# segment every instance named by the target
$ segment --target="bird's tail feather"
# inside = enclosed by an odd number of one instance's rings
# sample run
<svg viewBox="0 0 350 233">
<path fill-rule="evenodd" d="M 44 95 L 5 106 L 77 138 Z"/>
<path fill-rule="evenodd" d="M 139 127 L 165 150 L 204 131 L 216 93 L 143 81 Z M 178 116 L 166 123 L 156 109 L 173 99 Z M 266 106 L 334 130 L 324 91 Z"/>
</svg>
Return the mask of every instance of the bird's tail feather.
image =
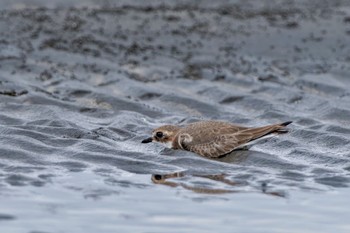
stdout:
<svg viewBox="0 0 350 233">
<path fill-rule="evenodd" d="M 270 125 L 256 128 L 250 128 L 241 132 L 241 133 L 250 134 L 251 134 L 250 140 L 249 141 L 257 139 L 272 133 L 286 133 L 289 131 L 285 127 L 291 123 L 292 123 L 292 121 L 288 121 L 283 123 Z"/>
</svg>

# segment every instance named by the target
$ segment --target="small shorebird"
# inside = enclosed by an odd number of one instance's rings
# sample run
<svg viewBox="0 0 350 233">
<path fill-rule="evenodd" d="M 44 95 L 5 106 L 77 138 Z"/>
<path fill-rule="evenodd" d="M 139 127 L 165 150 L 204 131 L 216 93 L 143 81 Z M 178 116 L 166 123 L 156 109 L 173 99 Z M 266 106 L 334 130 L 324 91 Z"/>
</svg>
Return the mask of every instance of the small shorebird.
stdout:
<svg viewBox="0 0 350 233">
<path fill-rule="evenodd" d="M 289 131 L 284 127 L 293 122 L 290 121 L 256 128 L 246 127 L 220 121 L 202 121 L 198 122 L 192 123 L 184 127 L 169 125 L 162 126 L 153 130 L 152 137 L 143 140 L 142 143 L 159 142 L 166 144 L 169 147 L 173 149 L 180 149 L 193 152 L 205 157 L 214 158 L 221 157 L 231 152 L 238 147 L 251 141 L 272 133 L 285 133 Z"/>
</svg>

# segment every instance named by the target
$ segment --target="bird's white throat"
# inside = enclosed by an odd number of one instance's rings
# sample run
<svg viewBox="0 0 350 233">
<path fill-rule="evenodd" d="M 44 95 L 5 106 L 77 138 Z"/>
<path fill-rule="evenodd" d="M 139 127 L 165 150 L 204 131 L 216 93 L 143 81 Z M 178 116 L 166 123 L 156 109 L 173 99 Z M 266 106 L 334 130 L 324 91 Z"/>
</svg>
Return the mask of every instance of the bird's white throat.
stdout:
<svg viewBox="0 0 350 233">
<path fill-rule="evenodd" d="M 168 141 L 163 143 L 166 147 L 171 148 L 172 148 L 172 141 Z"/>
</svg>

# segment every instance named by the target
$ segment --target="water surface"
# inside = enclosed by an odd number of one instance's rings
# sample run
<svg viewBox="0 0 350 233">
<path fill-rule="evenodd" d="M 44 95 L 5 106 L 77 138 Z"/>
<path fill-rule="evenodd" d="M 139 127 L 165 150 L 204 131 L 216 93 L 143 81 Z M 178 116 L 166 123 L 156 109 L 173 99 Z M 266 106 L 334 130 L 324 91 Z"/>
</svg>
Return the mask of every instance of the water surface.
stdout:
<svg viewBox="0 0 350 233">
<path fill-rule="evenodd" d="M 350 7 L 347 1 L 276 1 L 272 3 L 256 1 L 224 1 L 220 3 L 176 1 L 169 3 L 160 1 L 126 2 L 67 2 L 3 1 L 0 16 L 0 225 L 4 232 L 210 232 L 349 232 L 349 223 L 350 123 L 349 41 Z M 289 134 L 265 138 L 251 144 L 249 151 L 236 151 L 222 159 L 210 160 L 185 151 L 174 151 L 157 144 L 140 144 L 141 140 L 148 136 L 153 128 L 170 123 L 182 125 L 204 119 L 218 119 L 249 126 L 258 126 L 292 120 Z"/>
</svg>

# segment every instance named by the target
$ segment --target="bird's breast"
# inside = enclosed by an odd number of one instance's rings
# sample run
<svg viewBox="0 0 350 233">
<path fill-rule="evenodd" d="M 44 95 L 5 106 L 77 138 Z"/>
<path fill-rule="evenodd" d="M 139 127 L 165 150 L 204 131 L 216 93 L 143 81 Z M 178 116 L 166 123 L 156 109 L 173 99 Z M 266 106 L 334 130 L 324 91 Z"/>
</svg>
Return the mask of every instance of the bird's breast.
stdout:
<svg viewBox="0 0 350 233">
<path fill-rule="evenodd" d="M 165 146 L 169 148 L 173 148 L 173 142 L 172 141 L 168 141 L 164 143 Z"/>
</svg>

